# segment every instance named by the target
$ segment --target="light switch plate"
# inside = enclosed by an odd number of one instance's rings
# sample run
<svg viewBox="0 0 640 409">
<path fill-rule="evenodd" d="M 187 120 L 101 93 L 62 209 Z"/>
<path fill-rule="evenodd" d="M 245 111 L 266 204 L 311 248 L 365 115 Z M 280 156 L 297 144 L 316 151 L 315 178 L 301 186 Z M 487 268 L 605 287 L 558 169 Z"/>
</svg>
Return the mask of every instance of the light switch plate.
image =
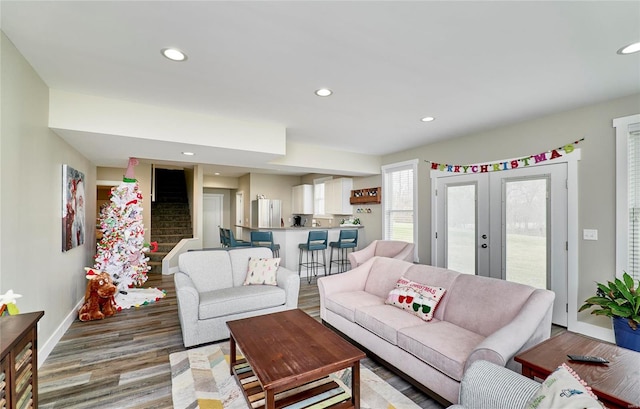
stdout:
<svg viewBox="0 0 640 409">
<path fill-rule="evenodd" d="M 598 240 L 598 230 L 594 229 L 584 229 L 583 232 L 583 240 Z"/>
</svg>

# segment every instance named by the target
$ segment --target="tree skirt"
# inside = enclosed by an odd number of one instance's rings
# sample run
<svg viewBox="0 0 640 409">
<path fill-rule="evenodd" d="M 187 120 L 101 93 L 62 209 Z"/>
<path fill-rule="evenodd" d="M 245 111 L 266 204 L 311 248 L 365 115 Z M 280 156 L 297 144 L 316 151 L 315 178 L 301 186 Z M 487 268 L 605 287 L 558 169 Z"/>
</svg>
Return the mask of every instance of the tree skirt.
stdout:
<svg viewBox="0 0 640 409">
<path fill-rule="evenodd" d="M 235 379 L 229 372 L 229 343 L 224 342 L 170 354 L 170 359 L 172 382 L 172 396 L 174 409 L 250 409 Z M 366 368 L 361 366 L 361 382 L 360 386 L 361 398 L 361 409 L 385 409 L 389 408 L 402 409 L 420 409 L 417 405 L 407 397 Z M 350 394 L 351 377 L 351 368 L 334 373 L 330 376 L 340 387 L 345 393 Z M 264 399 L 260 402 L 254 402 L 255 406 L 264 405 Z M 322 403 L 317 405 L 312 407 L 322 407 Z M 292 405 L 296 408 L 301 405 Z"/>
<path fill-rule="evenodd" d="M 165 291 L 155 288 L 132 288 L 127 290 L 127 294 L 117 293 L 115 299 L 118 308 L 123 309 L 128 309 L 132 307 L 137 307 L 158 301 L 166 295 Z"/>
</svg>

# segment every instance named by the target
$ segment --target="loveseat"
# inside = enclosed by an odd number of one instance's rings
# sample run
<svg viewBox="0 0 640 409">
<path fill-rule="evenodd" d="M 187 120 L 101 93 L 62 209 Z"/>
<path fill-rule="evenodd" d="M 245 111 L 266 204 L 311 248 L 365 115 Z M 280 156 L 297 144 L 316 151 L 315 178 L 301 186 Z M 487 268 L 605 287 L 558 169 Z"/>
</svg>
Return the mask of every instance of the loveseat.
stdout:
<svg viewBox="0 0 640 409">
<path fill-rule="evenodd" d="M 178 312 L 185 347 L 216 341 L 229 338 L 229 333 L 226 322 L 232 320 L 297 308 L 300 283 L 298 274 L 281 266 L 276 269 L 276 285 L 256 284 L 244 285 L 249 266 L 249 258 L 272 259 L 272 253 L 269 248 L 257 247 L 222 250 L 197 251 L 184 253 L 179 256 L 179 270 L 174 276 L 178 306 Z"/>
<path fill-rule="evenodd" d="M 352 269 L 362 264 L 371 258 L 377 256 L 395 258 L 412 262 L 414 258 L 414 244 L 403 241 L 391 240 L 375 240 L 363 249 L 347 254 Z"/>
<path fill-rule="evenodd" d="M 512 359 L 516 354 L 550 337 L 552 307 L 555 296 L 553 292 L 502 280 L 458 273 L 454 271 L 426 265 L 417 265 L 406 261 L 382 257 L 374 257 L 362 265 L 339 275 L 323 277 L 318 280 L 320 299 L 320 313 L 322 321 L 350 339 L 386 364 L 392 366 L 443 403 L 457 403 L 462 374 L 476 360 L 485 360 L 519 371 L 519 365 Z M 427 322 L 410 311 L 386 303 L 389 293 L 396 288 L 400 278 L 444 289 L 444 294 L 433 311 L 433 319 Z"/>
</svg>

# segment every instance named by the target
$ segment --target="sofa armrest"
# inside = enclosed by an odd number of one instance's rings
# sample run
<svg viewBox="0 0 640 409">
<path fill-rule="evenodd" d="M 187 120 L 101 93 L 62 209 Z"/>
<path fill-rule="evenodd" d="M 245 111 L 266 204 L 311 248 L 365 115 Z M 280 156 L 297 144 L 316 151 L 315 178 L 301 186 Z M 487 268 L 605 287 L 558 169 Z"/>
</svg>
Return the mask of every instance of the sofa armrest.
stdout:
<svg viewBox="0 0 640 409">
<path fill-rule="evenodd" d="M 318 278 L 317 283 L 320 299 L 320 314 L 322 319 L 325 319 L 325 301 L 326 297 L 332 294 L 342 292 L 360 291 L 364 290 L 369 273 L 374 260 L 373 258 L 368 260 L 360 266 L 342 273 Z"/>
<path fill-rule="evenodd" d="M 459 404 L 449 407 L 459 409 L 485 409 L 489 408 L 496 409 L 513 409 L 524 408 L 528 400 L 540 387 L 539 383 L 516 373 L 509 369 L 482 360 L 477 361 L 466 370 L 460 386 Z"/>
<path fill-rule="evenodd" d="M 196 331 L 199 311 L 199 294 L 192 280 L 187 274 L 180 272 L 174 273 L 174 279 L 178 308 L 178 314 L 182 329 L 183 339 L 185 347 L 194 345 L 197 338 Z"/>
<path fill-rule="evenodd" d="M 413 243 L 409 243 L 403 250 L 394 257 L 395 258 L 403 260 L 410 262 L 414 262 L 414 250 L 415 246 Z"/>
<path fill-rule="evenodd" d="M 361 265 L 365 262 L 370 259 L 375 255 L 375 251 L 377 240 L 375 240 L 364 248 L 360 250 L 348 253 L 348 259 L 350 263 L 352 269 L 357 267 Z"/>
<path fill-rule="evenodd" d="M 290 270 L 284 267 L 280 266 L 277 271 L 277 286 L 285 290 L 286 296 L 286 308 L 291 309 L 297 308 L 300 286 L 300 278 L 297 273 Z"/>
<path fill-rule="evenodd" d="M 530 296 L 526 303 L 512 321 L 483 340 L 470 354 L 465 365 L 465 369 L 469 368 L 472 363 L 479 360 L 487 360 L 501 366 L 507 366 L 516 354 L 521 350 L 549 338 L 551 329 L 551 318 L 553 303 L 555 296 L 553 292 L 546 290 L 536 290 Z M 511 369 L 517 369 L 513 365 Z"/>
</svg>

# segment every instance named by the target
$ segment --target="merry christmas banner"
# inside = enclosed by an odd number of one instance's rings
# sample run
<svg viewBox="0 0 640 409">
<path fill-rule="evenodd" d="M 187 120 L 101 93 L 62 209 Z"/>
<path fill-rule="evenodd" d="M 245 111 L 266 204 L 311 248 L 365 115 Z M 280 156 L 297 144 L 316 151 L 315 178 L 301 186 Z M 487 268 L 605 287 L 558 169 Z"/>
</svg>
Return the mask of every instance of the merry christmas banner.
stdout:
<svg viewBox="0 0 640 409">
<path fill-rule="evenodd" d="M 544 161 L 556 159 L 572 153 L 575 149 L 575 145 L 585 140 L 582 138 L 578 140 L 564 145 L 558 148 L 521 158 L 492 163 L 474 164 L 461 165 L 457 164 L 448 164 L 425 160 L 425 162 L 431 163 L 431 169 L 445 172 L 460 173 L 481 173 L 510 170 L 534 165 Z"/>
</svg>

